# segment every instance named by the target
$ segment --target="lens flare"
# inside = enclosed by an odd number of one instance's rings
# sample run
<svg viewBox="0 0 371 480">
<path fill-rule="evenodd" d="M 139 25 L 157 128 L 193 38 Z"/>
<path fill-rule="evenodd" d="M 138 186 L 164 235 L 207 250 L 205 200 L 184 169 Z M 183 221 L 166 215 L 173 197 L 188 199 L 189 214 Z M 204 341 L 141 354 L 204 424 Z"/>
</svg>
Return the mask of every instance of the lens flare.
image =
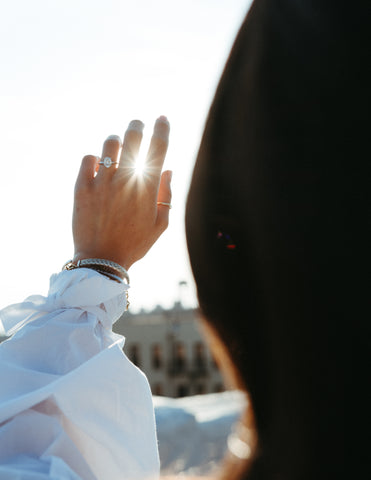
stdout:
<svg viewBox="0 0 371 480">
<path fill-rule="evenodd" d="M 145 173 L 146 169 L 146 159 L 144 155 L 139 154 L 136 160 L 134 169 L 137 176 L 141 175 L 142 177 Z"/>
</svg>

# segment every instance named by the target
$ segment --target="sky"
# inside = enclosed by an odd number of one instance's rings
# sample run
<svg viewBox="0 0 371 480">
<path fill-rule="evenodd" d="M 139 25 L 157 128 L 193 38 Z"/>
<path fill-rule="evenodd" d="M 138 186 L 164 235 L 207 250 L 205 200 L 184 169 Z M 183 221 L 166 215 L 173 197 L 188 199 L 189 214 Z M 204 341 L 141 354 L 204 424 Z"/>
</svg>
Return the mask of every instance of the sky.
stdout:
<svg viewBox="0 0 371 480">
<path fill-rule="evenodd" d="M 250 4 L 250 0 L 16 0 L 10 1 L 0 0 L 0 127 L 2 148 L 0 178 L 0 244 L 2 252 L 0 282 L 0 308 L 21 301 L 30 294 L 47 294 L 50 275 L 58 271 L 73 255 L 71 224 L 74 185 L 82 157 L 87 154 L 100 155 L 104 139 L 111 134 L 123 135 L 130 120 L 141 119 L 145 124 L 144 149 L 148 143 L 155 118 L 166 114 L 171 124 L 170 144 L 164 168 L 173 170 L 173 197 L 169 228 L 147 255 L 130 269 L 131 284 L 130 299 L 132 311 L 149 310 L 159 304 L 168 309 L 179 299 L 187 307 L 196 306 L 197 300 L 186 248 L 184 226 L 185 203 L 192 171 L 206 118 L 216 87 L 235 37 Z"/>
</svg>

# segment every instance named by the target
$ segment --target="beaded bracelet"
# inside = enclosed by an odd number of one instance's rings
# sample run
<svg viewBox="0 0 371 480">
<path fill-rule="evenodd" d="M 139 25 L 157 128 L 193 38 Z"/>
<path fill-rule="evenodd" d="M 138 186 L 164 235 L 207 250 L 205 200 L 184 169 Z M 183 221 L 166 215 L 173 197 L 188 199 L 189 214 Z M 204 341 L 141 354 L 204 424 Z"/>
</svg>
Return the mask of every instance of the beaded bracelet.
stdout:
<svg viewBox="0 0 371 480">
<path fill-rule="evenodd" d="M 121 283 L 125 280 L 128 285 L 130 284 L 130 281 L 128 273 L 125 268 L 118 264 L 112 261 L 103 259 L 89 258 L 91 259 L 87 259 L 79 260 L 75 263 L 71 260 L 66 263 L 61 270 L 73 270 L 77 268 L 89 268 L 94 270 L 117 282 Z"/>
</svg>

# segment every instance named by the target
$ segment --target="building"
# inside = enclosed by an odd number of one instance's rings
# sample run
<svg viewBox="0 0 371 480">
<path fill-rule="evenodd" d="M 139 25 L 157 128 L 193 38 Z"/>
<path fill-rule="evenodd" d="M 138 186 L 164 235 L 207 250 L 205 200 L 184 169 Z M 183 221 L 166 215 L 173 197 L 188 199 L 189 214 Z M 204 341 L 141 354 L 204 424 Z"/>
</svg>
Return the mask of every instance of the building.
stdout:
<svg viewBox="0 0 371 480">
<path fill-rule="evenodd" d="M 125 337 L 124 351 L 130 360 L 146 374 L 153 394 L 171 397 L 180 397 L 225 391 L 225 386 L 222 376 L 208 348 L 199 328 L 200 312 L 196 309 L 184 309 L 180 302 L 176 302 L 170 311 L 159 307 L 149 312 L 142 311 L 136 314 L 132 314 L 128 310 L 114 325 L 113 330 Z M 0 337 L 0 342 L 6 338 Z"/>
<path fill-rule="evenodd" d="M 124 353 L 147 375 L 153 395 L 163 395 L 169 397 L 179 397 L 224 391 L 223 379 L 199 329 L 199 319 L 200 315 L 198 309 L 184 309 L 178 301 L 171 310 L 165 310 L 159 307 L 150 312 L 141 312 L 137 314 L 126 312 L 114 326 L 114 331 L 125 336 Z"/>
</svg>

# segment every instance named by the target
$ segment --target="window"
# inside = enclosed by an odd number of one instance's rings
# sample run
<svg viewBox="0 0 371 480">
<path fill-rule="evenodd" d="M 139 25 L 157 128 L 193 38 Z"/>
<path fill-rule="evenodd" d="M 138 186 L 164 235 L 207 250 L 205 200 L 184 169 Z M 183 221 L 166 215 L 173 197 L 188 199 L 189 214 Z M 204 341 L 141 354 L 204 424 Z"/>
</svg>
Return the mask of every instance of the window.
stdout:
<svg viewBox="0 0 371 480">
<path fill-rule="evenodd" d="M 201 395 L 207 393 L 206 386 L 203 384 L 198 384 L 197 386 L 196 384 L 195 390 L 195 394 L 197 395 Z"/>
<path fill-rule="evenodd" d="M 214 386 L 214 390 L 213 388 L 214 393 L 219 393 L 225 391 L 224 385 L 221 383 L 216 383 Z"/>
<path fill-rule="evenodd" d="M 152 347 L 152 368 L 156 370 L 161 369 L 163 365 L 163 357 L 162 346 L 159 344 L 154 344 Z"/>
<path fill-rule="evenodd" d="M 214 370 L 219 370 L 218 364 L 213 354 L 212 353 L 211 364 Z"/>
<path fill-rule="evenodd" d="M 201 342 L 197 342 L 194 346 L 193 351 L 194 349 L 194 355 L 193 360 L 194 366 L 196 371 L 205 371 L 206 369 L 206 363 L 207 365 L 205 347 L 203 343 Z"/>
<path fill-rule="evenodd" d="M 153 395 L 159 396 L 163 396 L 164 394 L 163 385 L 160 383 L 155 383 L 157 384 L 153 385 L 152 392 Z"/>
<path fill-rule="evenodd" d="M 129 346 L 129 352 L 128 354 L 129 358 L 132 362 L 132 363 L 138 367 L 142 366 L 141 365 L 140 350 L 140 346 L 137 344 L 133 344 Z"/>
<path fill-rule="evenodd" d="M 176 396 L 179 397 L 184 397 L 189 395 L 189 387 L 187 385 L 183 384 L 177 387 L 177 391 Z"/>
<path fill-rule="evenodd" d="M 184 344 L 180 342 L 177 342 L 174 346 L 173 368 L 173 369 L 176 373 L 180 373 L 185 371 L 186 369 L 186 350 Z"/>
</svg>

